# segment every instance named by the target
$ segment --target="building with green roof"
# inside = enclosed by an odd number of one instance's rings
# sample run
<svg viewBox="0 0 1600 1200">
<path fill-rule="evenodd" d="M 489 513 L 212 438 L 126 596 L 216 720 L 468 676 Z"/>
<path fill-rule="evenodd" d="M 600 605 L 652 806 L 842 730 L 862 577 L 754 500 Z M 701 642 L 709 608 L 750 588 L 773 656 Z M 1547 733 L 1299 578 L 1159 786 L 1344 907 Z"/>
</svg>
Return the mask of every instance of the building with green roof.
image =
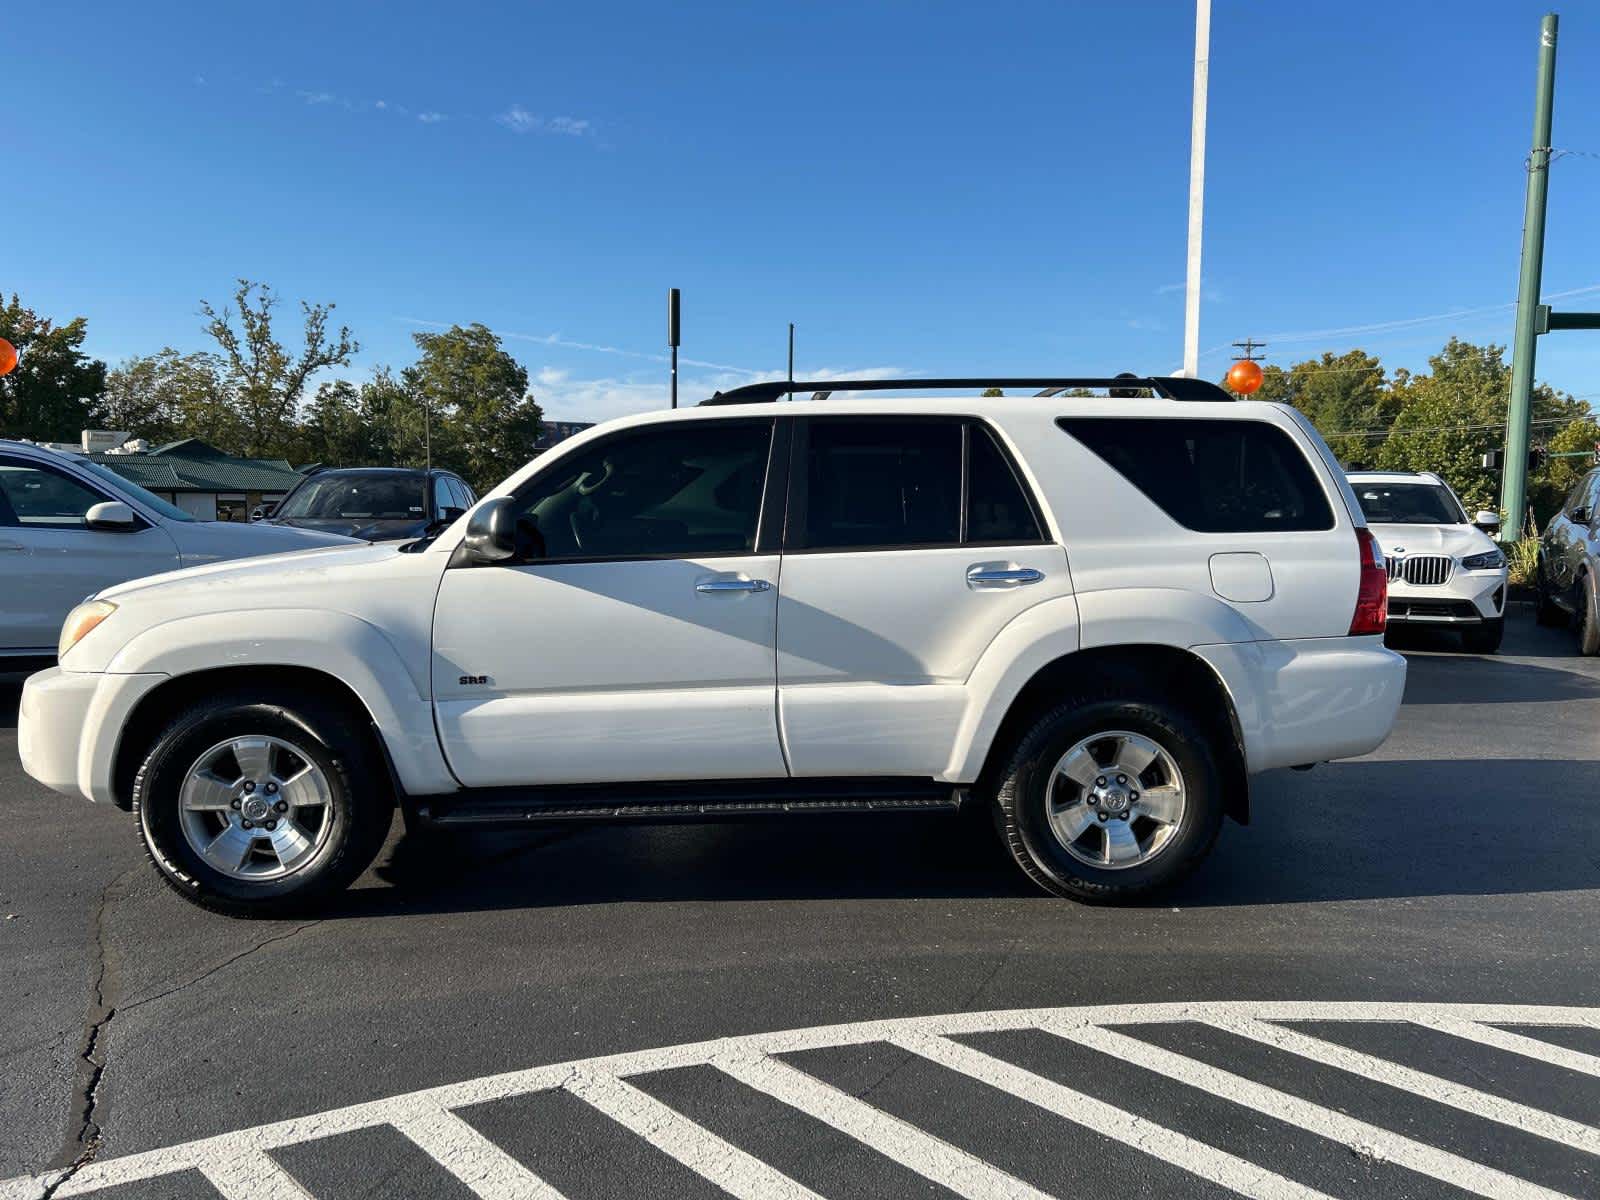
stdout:
<svg viewBox="0 0 1600 1200">
<path fill-rule="evenodd" d="M 260 504 L 279 500 L 304 477 L 285 460 L 244 458 L 231 455 L 198 438 L 187 438 L 157 447 L 139 450 L 139 441 L 115 451 L 89 453 L 85 456 L 174 504 L 201 520 L 248 520 L 251 511 Z"/>
</svg>

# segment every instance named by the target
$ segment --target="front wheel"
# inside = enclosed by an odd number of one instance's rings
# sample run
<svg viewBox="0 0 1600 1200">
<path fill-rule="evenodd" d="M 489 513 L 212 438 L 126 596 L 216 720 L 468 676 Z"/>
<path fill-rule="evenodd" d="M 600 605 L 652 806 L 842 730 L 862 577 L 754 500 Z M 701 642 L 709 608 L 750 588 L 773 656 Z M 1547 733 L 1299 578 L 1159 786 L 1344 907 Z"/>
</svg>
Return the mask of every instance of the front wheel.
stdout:
<svg viewBox="0 0 1600 1200">
<path fill-rule="evenodd" d="M 1585 572 L 1578 584 L 1579 617 L 1578 634 L 1580 655 L 1594 655 L 1600 652 L 1600 582 L 1592 572 Z"/>
<path fill-rule="evenodd" d="M 273 917 L 299 911 L 351 883 L 372 862 L 388 831 L 392 809 L 377 758 L 357 724 L 334 707 L 301 697 L 228 696 L 206 700 L 177 716 L 157 738 L 135 779 L 134 798 L 142 840 L 163 880 L 191 902 L 233 915 Z"/>
<path fill-rule="evenodd" d="M 1504 617 L 1484 621 L 1481 625 L 1463 631 L 1462 638 L 1464 649 L 1473 654 L 1491 654 L 1497 652 L 1502 643 L 1504 631 Z"/>
<path fill-rule="evenodd" d="M 1017 864 L 1037 885 L 1058 895 L 1099 903 L 1130 902 L 1170 886 L 1189 874 L 1212 848 L 1223 817 L 1222 781 L 1210 733 L 1186 712 L 1165 703 L 1127 699 L 1095 699 L 1064 704 L 1040 718 L 1021 739 L 1001 777 L 994 812 L 1001 835 Z"/>
</svg>

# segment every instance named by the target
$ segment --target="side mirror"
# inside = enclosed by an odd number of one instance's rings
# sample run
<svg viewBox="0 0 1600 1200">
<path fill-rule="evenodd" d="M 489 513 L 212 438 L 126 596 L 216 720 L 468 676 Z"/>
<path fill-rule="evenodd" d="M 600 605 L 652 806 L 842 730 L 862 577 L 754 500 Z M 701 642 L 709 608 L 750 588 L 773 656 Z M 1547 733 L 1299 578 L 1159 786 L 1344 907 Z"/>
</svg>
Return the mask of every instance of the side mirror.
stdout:
<svg viewBox="0 0 1600 1200">
<path fill-rule="evenodd" d="M 85 514 L 84 520 L 88 528 L 105 531 L 130 531 L 138 528 L 138 519 L 130 506 L 122 502 L 110 501 L 96 504 L 89 508 Z"/>
<path fill-rule="evenodd" d="M 1487 534 L 1491 534 L 1498 531 L 1500 527 L 1500 519 L 1498 513 L 1490 510 L 1480 510 L 1476 514 L 1473 524 L 1479 529 Z"/>
<path fill-rule="evenodd" d="M 515 502 L 511 497 L 497 497 L 476 506 L 468 525 L 462 548 L 470 560 L 482 564 L 504 564 L 533 557 L 534 538 L 528 536 L 529 523 L 517 521 Z"/>
<path fill-rule="evenodd" d="M 263 520 L 271 517 L 275 511 L 277 506 L 276 502 L 265 502 L 255 507 L 250 514 L 250 520 L 253 522 Z"/>
</svg>

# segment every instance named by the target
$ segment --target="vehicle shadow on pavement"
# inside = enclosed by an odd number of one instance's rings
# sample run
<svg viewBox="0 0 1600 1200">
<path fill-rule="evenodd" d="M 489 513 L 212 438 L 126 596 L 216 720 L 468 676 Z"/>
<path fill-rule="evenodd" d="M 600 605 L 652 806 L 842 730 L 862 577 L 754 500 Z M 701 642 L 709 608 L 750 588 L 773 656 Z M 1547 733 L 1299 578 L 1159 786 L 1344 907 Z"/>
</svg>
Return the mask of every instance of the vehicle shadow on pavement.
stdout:
<svg viewBox="0 0 1600 1200">
<path fill-rule="evenodd" d="M 1249 829 L 1226 828 L 1211 860 L 1168 899 L 1191 907 L 1439 896 L 1521 894 L 1600 889 L 1600 761 L 1533 759 L 1422 759 L 1418 760 L 1360 760 L 1322 765 L 1309 774 L 1270 773 L 1257 778 Z"/>
<path fill-rule="evenodd" d="M 1426 655 L 1409 654 L 1404 701 L 1405 705 L 1456 704 L 1539 703 L 1600 698 L 1600 678 L 1571 669 L 1543 666 L 1493 657 Z M 1585 660 L 1572 658 L 1573 667 Z"/>
<path fill-rule="evenodd" d="M 15 729 L 17 724 L 21 692 L 21 681 L 11 681 L 0 677 L 0 729 Z"/>
<path fill-rule="evenodd" d="M 334 902 L 329 917 L 400 913 L 659 901 L 1025 897 L 1039 894 L 1008 860 L 987 821 L 960 815 L 933 814 L 804 818 L 720 825 L 600 826 L 536 834 L 401 834 L 371 875 L 388 887 L 359 887 Z"/>
</svg>

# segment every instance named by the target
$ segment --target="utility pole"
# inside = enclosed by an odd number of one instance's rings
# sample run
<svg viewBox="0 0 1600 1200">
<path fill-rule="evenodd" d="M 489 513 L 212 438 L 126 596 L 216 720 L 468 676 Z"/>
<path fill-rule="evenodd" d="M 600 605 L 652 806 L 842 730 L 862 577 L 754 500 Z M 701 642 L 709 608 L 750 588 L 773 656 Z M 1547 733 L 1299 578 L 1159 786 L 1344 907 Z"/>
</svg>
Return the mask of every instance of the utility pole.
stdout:
<svg viewBox="0 0 1600 1200">
<path fill-rule="evenodd" d="M 1206 122 L 1210 32 L 1210 0 L 1197 0 L 1194 77 L 1193 81 L 1190 176 L 1183 374 L 1190 378 L 1198 378 L 1199 332 Z"/>
<path fill-rule="evenodd" d="M 1255 352 L 1267 349 L 1267 344 L 1254 341 L 1253 337 L 1247 336 L 1245 340 L 1232 342 L 1232 346 L 1239 350 L 1238 361 L 1261 361 L 1266 356 Z"/>
<path fill-rule="evenodd" d="M 668 332 L 671 357 L 670 376 L 670 386 L 671 408 L 677 408 L 678 386 L 678 350 L 680 339 L 680 290 L 673 286 L 669 289 L 668 306 Z"/>
<path fill-rule="evenodd" d="M 1532 145 L 1528 163 L 1521 263 L 1512 356 L 1512 388 L 1508 410 L 1501 503 L 1513 539 L 1521 537 L 1526 519 L 1526 490 L 1537 330 L 1551 145 L 1553 97 L 1558 21 L 1557 14 L 1549 13 L 1541 20 Z"/>
<path fill-rule="evenodd" d="M 792 386 L 794 378 L 794 352 L 795 324 L 791 321 L 788 326 L 788 360 L 787 379 L 792 388 L 788 395 L 788 399 L 793 400 Z"/>
</svg>

